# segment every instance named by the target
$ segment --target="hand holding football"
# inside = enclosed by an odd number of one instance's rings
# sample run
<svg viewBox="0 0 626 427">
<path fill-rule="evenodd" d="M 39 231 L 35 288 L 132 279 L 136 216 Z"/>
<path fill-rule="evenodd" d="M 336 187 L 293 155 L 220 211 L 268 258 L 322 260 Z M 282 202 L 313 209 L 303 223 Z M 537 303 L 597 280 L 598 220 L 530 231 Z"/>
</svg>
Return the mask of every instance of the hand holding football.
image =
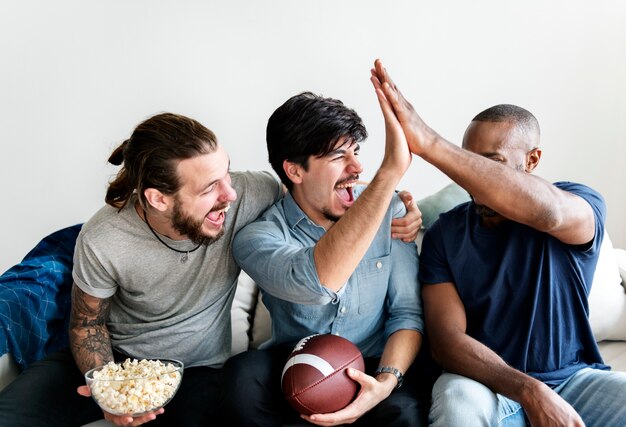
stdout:
<svg viewBox="0 0 626 427">
<path fill-rule="evenodd" d="M 350 378 L 345 370 L 350 367 L 364 372 L 364 361 L 360 350 L 351 341 L 336 335 L 327 334 L 325 335 L 312 335 L 301 340 L 295 347 L 288 359 L 283 370 L 281 381 L 284 396 L 294 409 L 304 415 L 331 413 L 341 410 L 353 401 L 359 389 L 359 384 Z"/>
</svg>

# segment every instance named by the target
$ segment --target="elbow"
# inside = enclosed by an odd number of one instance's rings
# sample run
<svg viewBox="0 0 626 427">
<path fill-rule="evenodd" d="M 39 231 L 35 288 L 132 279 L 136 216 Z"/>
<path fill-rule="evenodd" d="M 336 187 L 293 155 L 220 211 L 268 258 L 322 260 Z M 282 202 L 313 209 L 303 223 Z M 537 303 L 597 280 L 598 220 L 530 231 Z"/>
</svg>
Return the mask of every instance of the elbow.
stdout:
<svg viewBox="0 0 626 427">
<path fill-rule="evenodd" d="M 544 232 L 549 234 L 558 230 L 563 226 L 564 221 L 564 217 L 558 210 L 555 206 L 549 206 L 543 210 L 537 213 L 533 227 L 539 231 Z"/>
</svg>

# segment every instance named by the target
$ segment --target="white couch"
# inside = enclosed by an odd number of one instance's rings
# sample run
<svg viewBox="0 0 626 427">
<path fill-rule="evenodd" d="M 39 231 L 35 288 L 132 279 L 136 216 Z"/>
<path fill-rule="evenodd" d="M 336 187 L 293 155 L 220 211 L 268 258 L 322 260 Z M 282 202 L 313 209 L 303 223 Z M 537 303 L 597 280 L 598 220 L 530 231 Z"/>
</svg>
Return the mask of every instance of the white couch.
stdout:
<svg viewBox="0 0 626 427">
<path fill-rule="evenodd" d="M 608 235 L 606 235 L 599 260 L 589 301 L 590 305 L 590 320 L 602 354 L 606 363 L 612 366 L 614 370 L 626 371 L 626 250 L 614 249 Z M 236 354 L 251 348 L 255 348 L 269 337 L 271 321 L 268 313 L 261 301 L 257 286 L 247 274 L 241 273 L 232 310 L 232 327 L 233 331 L 232 354 Z M 18 367 L 9 354 L 0 356 L 0 390 L 18 375 Z M 439 204 L 433 211 L 430 206 L 431 198 L 427 198 L 417 203 L 424 214 L 424 225 L 430 225 L 433 216 L 445 209 Z M 88 427 L 103 427 L 113 425 L 103 420 L 89 423 Z M 454 205 L 460 200 L 456 197 L 448 201 L 446 205 Z"/>
</svg>

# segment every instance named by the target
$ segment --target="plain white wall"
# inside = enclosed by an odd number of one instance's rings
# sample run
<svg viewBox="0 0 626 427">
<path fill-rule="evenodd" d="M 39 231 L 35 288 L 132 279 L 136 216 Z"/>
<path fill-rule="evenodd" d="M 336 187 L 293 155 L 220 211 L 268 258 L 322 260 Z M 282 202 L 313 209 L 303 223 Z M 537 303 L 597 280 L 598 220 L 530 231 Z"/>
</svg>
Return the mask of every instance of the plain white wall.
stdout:
<svg viewBox="0 0 626 427">
<path fill-rule="evenodd" d="M 368 74 L 374 58 L 382 57 L 394 78 L 425 119 L 436 131 L 458 144 L 467 124 L 476 113 L 496 103 L 514 103 L 530 109 L 541 121 L 544 157 L 537 173 L 550 180 L 571 180 L 587 183 L 605 194 L 609 209 L 608 228 L 615 246 L 626 247 L 626 2 L 618 1 L 419 1 L 317 0 L 229 1 L 81 0 L 55 1 L 3 0 L 0 6 L 0 176 L 2 187 L 0 273 L 19 261 L 42 237 L 60 228 L 87 220 L 103 203 L 106 184 L 117 170 L 105 163 L 110 152 L 131 133 L 136 124 L 159 111 L 171 111 L 192 116 L 214 130 L 231 155 L 233 169 L 268 169 L 264 141 L 266 119 L 287 98 L 306 89 L 340 99 L 360 113 L 371 135 L 361 151 L 367 180 L 379 164 L 382 151 L 383 123 Z M 416 159 L 402 184 L 419 198 L 438 190 L 449 180 L 421 159 Z"/>
</svg>

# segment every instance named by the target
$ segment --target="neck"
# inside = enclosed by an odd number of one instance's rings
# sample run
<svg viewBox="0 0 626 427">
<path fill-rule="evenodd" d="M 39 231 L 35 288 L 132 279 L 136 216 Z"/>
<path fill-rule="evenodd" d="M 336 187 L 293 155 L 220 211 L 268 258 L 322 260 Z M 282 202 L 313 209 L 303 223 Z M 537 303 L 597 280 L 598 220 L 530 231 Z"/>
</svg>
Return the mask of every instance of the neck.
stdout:
<svg viewBox="0 0 626 427">
<path fill-rule="evenodd" d="M 180 234 L 171 227 L 169 219 L 159 213 L 155 214 L 152 209 L 145 210 L 137 201 L 135 204 L 135 210 L 140 219 L 144 222 L 147 220 L 151 228 L 158 233 L 172 240 L 189 240 L 186 236 Z"/>
<path fill-rule="evenodd" d="M 495 215 L 497 216 L 489 217 L 480 217 L 480 222 L 483 227 L 488 228 L 493 228 L 498 226 L 507 220 L 508 219 L 500 215 Z"/>
<path fill-rule="evenodd" d="M 312 222 L 328 231 L 336 222 L 326 217 L 321 211 L 316 209 L 310 204 L 305 200 L 298 195 L 297 192 L 291 191 L 292 197 L 296 203 Z"/>
</svg>

